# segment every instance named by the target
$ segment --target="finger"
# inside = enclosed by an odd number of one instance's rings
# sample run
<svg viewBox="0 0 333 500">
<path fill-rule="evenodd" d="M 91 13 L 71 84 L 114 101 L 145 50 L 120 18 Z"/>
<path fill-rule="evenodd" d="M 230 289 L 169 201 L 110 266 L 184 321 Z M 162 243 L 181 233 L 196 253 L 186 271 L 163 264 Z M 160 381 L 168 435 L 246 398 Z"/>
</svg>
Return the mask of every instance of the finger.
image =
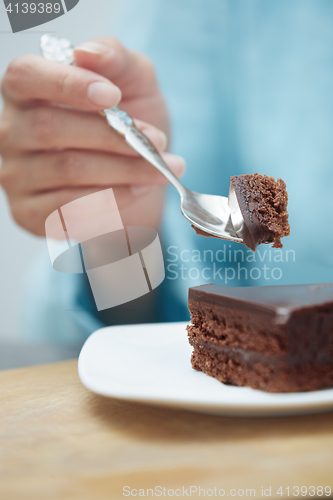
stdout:
<svg viewBox="0 0 333 500">
<path fill-rule="evenodd" d="M 41 236 L 45 236 L 45 222 L 47 218 L 51 213 L 65 205 L 77 199 L 97 192 L 106 189 L 105 186 L 89 186 L 82 188 L 69 188 L 31 195 L 12 197 L 11 202 L 11 206 L 12 216 L 18 224 L 34 234 Z M 134 194 L 129 186 L 120 186 L 113 188 L 118 208 L 121 212 L 121 216 L 124 224 L 128 224 L 127 219 L 128 211 L 132 214 L 129 220 L 135 218 L 135 213 L 139 214 L 138 220 L 141 220 L 142 210 L 141 197 Z M 152 187 L 149 196 L 156 199 L 160 199 L 162 195 L 160 191 L 161 187 Z"/>
<path fill-rule="evenodd" d="M 77 65 L 95 72 L 104 76 L 119 86 L 126 95 L 126 98 L 153 94 L 157 89 L 157 82 L 153 65 L 149 58 L 143 54 L 129 50 L 122 45 L 116 38 L 109 36 L 105 36 L 96 38 L 89 42 L 81 44 L 75 48 L 74 55 Z"/>
<path fill-rule="evenodd" d="M 26 151 L 38 151 L 54 149 L 88 149 L 132 156 L 138 155 L 126 142 L 123 136 L 114 131 L 107 123 L 105 119 L 97 114 L 78 111 L 57 107 L 42 107 L 27 109 L 15 115 L 11 130 L 6 142 L 3 146 L 13 150 Z M 165 134 L 149 124 L 136 120 L 136 125 L 151 141 L 159 151 L 165 149 L 167 140 Z M 21 137 L 19 142 L 16 138 Z"/>
<path fill-rule="evenodd" d="M 23 193 L 35 193 L 67 188 L 77 188 L 96 185 L 101 187 L 127 185 L 143 185 L 166 184 L 167 180 L 161 173 L 141 157 L 134 158 L 89 151 L 70 150 L 60 152 L 42 153 L 26 155 L 23 160 L 20 156 L 10 160 L 6 160 L 0 174 L 0 180 L 4 188 L 10 192 Z M 171 171 L 179 178 L 183 173 L 185 168 L 184 159 L 166 152 L 162 154 Z"/>
<path fill-rule="evenodd" d="M 74 54 L 77 65 L 100 74 L 109 79 L 114 83 L 121 88 L 123 97 L 122 102 L 122 107 L 133 116 L 143 119 L 163 130 L 168 131 L 169 125 L 167 119 L 166 105 L 159 89 L 153 64 L 144 54 L 138 53 L 127 49 L 116 39 L 110 36 L 96 38 L 90 42 L 80 45 L 75 49 Z M 158 115 L 155 110 L 159 110 Z"/>
<path fill-rule="evenodd" d="M 18 224 L 34 234 L 41 236 L 45 236 L 45 221 L 50 214 L 64 205 L 74 200 L 102 190 L 95 186 L 80 188 L 71 188 L 51 191 L 46 193 L 32 194 L 27 194 L 24 196 L 17 196 L 11 197 L 11 210 L 13 218 Z M 119 194 L 129 199 L 132 195 L 129 188 L 121 188 Z"/>
<path fill-rule="evenodd" d="M 5 98 L 21 104 L 34 99 L 51 101 L 83 110 L 101 110 L 115 106 L 121 100 L 121 91 L 106 78 L 88 70 L 51 61 L 32 55 L 17 57 L 10 64 L 2 82 L 2 91 Z"/>
</svg>

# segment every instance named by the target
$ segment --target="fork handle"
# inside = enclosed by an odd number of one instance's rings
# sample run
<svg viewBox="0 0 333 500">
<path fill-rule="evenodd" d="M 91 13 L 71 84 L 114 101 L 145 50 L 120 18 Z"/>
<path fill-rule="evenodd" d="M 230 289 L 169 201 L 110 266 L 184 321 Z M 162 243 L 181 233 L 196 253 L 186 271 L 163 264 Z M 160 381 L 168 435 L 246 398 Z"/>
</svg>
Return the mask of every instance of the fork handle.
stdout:
<svg viewBox="0 0 333 500">
<path fill-rule="evenodd" d="M 186 189 L 169 168 L 155 147 L 151 142 L 136 126 L 133 119 L 123 110 L 118 106 L 103 111 L 105 116 L 110 126 L 124 136 L 127 143 L 138 153 L 162 173 L 167 179 L 178 191 L 181 196 L 185 196 Z"/>
</svg>

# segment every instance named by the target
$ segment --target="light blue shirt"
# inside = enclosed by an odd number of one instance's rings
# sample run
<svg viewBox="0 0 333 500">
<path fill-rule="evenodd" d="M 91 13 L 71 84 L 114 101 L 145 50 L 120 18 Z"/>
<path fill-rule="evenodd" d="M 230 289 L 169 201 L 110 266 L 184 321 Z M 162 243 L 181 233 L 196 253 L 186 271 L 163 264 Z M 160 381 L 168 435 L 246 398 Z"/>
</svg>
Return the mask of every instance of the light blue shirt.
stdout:
<svg viewBox="0 0 333 500">
<path fill-rule="evenodd" d="M 291 236 L 283 239 L 283 250 L 277 250 L 262 244 L 254 254 L 244 246 L 197 235 L 180 213 L 178 193 L 170 186 L 161 232 L 166 268 L 166 278 L 156 298 L 159 304 L 160 320 L 187 319 L 186 307 L 188 287 L 211 282 L 224 285 L 245 286 L 324 282 L 333 281 L 332 237 L 333 185 L 333 2 L 329 0 L 144 0 L 139 2 L 128 1 L 123 4 L 123 13 L 116 34 L 126 46 L 145 53 L 153 60 L 161 86 L 169 106 L 172 128 L 172 151 L 183 156 L 187 162 L 187 171 L 183 181 L 186 186 L 198 192 L 227 195 L 231 175 L 257 172 L 284 179 L 288 189 Z M 102 323 L 97 317 L 81 276 L 65 275 L 53 271 L 47 258 L 33 272 L 34 288 L 24 317 L 26 334 L 32 338 L 46 338 L 69 343 L 81 342 Z M 107 321 L 112 324 L 120 320 L 110 309 Z"/>
</svg>

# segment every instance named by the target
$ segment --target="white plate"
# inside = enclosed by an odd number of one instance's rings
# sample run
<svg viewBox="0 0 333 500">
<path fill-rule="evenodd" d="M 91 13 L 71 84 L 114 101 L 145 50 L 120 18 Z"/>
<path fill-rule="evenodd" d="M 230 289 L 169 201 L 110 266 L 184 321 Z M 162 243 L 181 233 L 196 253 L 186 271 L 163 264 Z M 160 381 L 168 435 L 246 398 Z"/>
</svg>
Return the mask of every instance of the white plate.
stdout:
<svg viewBox="0 0 333 500">
<path fill-rule="evenodd" d="M 191 368 L 190 359 L 192 349 L 188 342 L 185 322 L 131 325 L 107 327 L 99 330 L 89 337 L 81 350 L 78 367 L 80 379 L 87 388 L 96 393 L 106 396 L 145 403 L 176 407 L 199 412 L 221 415 L 246 416 L 275 416 L 293 414 L 302 414 L 333 410 L 333 389 L 309 392 L 282 394 L 273 394 L 242 387 L 228 386 L 206 375 Z"/>
</svg>

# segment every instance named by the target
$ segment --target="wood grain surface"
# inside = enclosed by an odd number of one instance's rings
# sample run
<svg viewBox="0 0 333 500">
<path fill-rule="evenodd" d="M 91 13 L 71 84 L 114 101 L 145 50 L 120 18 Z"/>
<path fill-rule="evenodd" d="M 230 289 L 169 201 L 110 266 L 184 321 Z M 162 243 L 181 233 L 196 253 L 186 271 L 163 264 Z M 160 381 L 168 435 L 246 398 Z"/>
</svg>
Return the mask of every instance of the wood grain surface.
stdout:
<svg viewBox="0 0 333 500">
<path fill-rule="evenodd" d="M 271 487 L 271 499 L 288 498 L 286 488 L 290 486 L 290 497 L 294 498 L 292 486 L 333 486 L 333 413 L 328 413 L 306 416 L 276 418 L 239 418 L 209 416 L 183 411 L 126 402 L 94 395 L 83 387 L 77 375 L 77 360 L 60 363 L 0 372 L 0 500 L 60 500 L 105 500 L 126 498 L 122 487 L 127 486 L 135 493 L 155 498 L 160 490 L 162 498 L 167 498 L 169 489 L 181 498 L 205 498 L 211 493 L 213 498 L 217 498 L 221 489 L 231 498 L 250 498 L 249 489 L 255 489 L 255 497 L 252 491 L 251 498 L 265 498 L 261 491 Z M 328 498 L 308 493 L 301 498 Z M 284 496 L 276 494 L 282 485 Z M 199 497 L 199 485 L 202 489 Z"/>
</svg>

